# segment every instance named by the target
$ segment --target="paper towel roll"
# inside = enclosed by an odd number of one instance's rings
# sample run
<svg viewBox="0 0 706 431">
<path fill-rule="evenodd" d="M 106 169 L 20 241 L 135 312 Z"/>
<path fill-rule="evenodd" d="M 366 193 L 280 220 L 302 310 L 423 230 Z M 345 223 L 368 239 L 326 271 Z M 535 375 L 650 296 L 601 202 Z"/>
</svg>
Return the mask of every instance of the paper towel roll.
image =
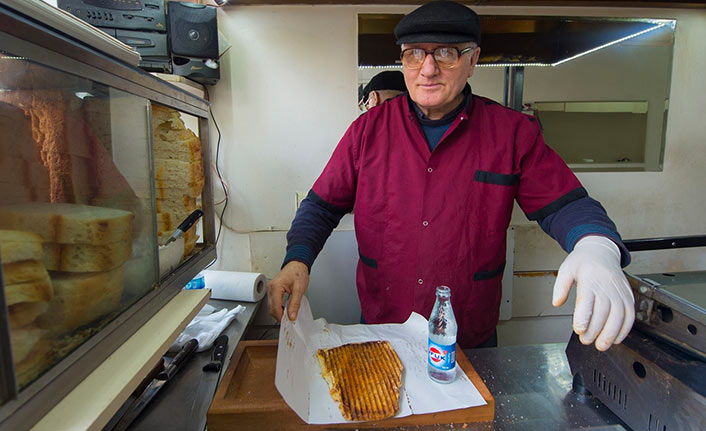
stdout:
<svg viewBox="0 0 706 431">
<path fill-rule="evenodd" d="M 211 299 L 219 299 L 252 302 L 256 302 L 263 298 L 266 292 L 266 277 L 260 273 L 243 272 L 208 270 L 203 271 L 205 279 L 205 287 L 212 290 Z"/>
</svg>

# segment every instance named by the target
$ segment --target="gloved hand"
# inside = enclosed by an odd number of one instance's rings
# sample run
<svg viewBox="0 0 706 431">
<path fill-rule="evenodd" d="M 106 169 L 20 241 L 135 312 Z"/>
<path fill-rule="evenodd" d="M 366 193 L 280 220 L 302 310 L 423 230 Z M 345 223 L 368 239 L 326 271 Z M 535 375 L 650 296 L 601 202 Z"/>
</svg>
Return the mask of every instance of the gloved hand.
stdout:
<svg viewBox="0 0 706 431">
<path fill-rule="evenodd" d="M 606 237 L 591 235 L 580 239 L 560 267 L 553 291 L 553 306 L 558 307 L 566 301 L 574 281 L 578 287 L 573 322 L 573 328 L 583 344 L 590 344 L 594 342 L 598 350 L 605 351 L 613 344 L 619 344 L 628 334 L 634 321 L 634 298 L 628 282 L 620 266 L 620 251 L 617 245 Z"/>
<path fill-rule="evenodd" d="M 267 285 L 269 313 L 280 322 L 283 314 L 283 308 L 284 294 L 288 293 L 290 297 L 288 305 L 288 316 L 290 320 L 294 321 L 297 316 L 302 297 L 308 288 L 309 280 L 309 271 L 307 265 L 298 261 L 289 261 Z"/>
</svg>

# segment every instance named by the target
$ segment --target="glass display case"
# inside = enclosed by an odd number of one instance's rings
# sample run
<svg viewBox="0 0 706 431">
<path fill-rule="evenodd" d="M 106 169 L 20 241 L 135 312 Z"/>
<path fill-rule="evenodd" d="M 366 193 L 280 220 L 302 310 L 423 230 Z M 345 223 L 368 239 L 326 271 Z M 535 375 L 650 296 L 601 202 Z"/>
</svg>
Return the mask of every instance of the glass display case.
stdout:
<svg viewBox="0 0 706 431">
<path fill-rule="evenodd" d="M 27 429 L 164 305 L 199 271 L 215 258 L 215 237 L 208 140 L 208 102 L 97 51 L 0 5 L 0 264 L 0 429 Z M 204 216 L 175 241 L 167 242 L 179 224 L 192 214 Z"/>
</svg>

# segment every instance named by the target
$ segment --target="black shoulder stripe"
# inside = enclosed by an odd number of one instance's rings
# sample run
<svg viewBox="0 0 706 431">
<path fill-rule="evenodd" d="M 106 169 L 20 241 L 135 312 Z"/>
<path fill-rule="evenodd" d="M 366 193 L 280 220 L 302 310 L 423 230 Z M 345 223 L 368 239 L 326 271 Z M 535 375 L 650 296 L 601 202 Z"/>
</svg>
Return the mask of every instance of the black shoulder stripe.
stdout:
<svg viewBox="0 0 706 431">
<path fill-rule="evenodd" d="M 504 174 L 485 171 L 477 170 L 475 173 L 475 181 L 486 183 L 498 185 L 510 186 L 518 183 L 520 179 L 520 175 L 510 174 Z"/>
<path fill-rule="evenodd" d="M 527 216 L 529 220 L 539 220 L 557 211 L 566 205 L 581 198 L 588 196 L 588 194 L 583 187 L 579 187 L 565 194 L 553 202 L 540 209 L 529 214 Z"/>
<path fill-rule="evenodd" d="M 307 195 L 307 198 L 311 200 L 316 204 L 328 210 L 333 213 L 338 214 L 346 214 L 351 212 L 353 208 L 345 208 L 328 203 L 319 196 L 312 190 L 310 190 Z"/>
<path fill-rule="evenodd" d="M 489 271 L 479 271 L 474 273 L 473 278 L 474 281 L 482 281 L 491 279 L 496 277 L 502 274 L 504 270 L 506 262 L 503 262 L 499 267 L 493 270 Z"/>
</svg>

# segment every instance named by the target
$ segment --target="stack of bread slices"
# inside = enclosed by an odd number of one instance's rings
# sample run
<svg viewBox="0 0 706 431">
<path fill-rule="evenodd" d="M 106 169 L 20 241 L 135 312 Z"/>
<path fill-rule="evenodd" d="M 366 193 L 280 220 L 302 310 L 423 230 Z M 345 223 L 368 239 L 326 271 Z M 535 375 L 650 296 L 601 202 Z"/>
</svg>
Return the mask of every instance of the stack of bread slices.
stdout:
<svg viewBox="0 0 706 431">
<path fill-rule="evenodd" d="M 175 229 L 196 209 L 201 207 L 200 198 L 205 182 L 200 138 L 191 130 L 186 127 L 179 111 L 152 103 L 152 114 L 153 146 L 155 170 L 157 225 L 160 246 L 164 243 Z M 187 256 L 193 249 L 198 238 L 196 232 L 197 224 L 194 224 L 184 235 L 185 242 L 183 255 Z"/>
<path fill-rule="evenodd" d="M 122 210 L 76 204 L 44 203 L 25 203 L 0 206 L 0 228 L 16 231 L 38 238 L 42 265 L 48 270 L 53 295 L 45 295 L 48 306 L 46 311 L 38 317 L 37 323 L 51 335 L 66 333 L 103 317 L 119 308 L 123 287 L 123 265 L 131 256 L 133 213 Z"/>
<path fill-rule="evenodd" d="M 37 324 L 38 317 L 47 312 L 53 293 L 51 281 L 42 261 L 42 239 L 38 234 L 12 230 L 0 230 L 0 260 L 2 264 L 2 274 L 11 332 L 11 341 L 18 385 L 22 386 L 36 376 L 45 364 L 44 360 L 49 350 L 46 334 Z"/>
</svg>

